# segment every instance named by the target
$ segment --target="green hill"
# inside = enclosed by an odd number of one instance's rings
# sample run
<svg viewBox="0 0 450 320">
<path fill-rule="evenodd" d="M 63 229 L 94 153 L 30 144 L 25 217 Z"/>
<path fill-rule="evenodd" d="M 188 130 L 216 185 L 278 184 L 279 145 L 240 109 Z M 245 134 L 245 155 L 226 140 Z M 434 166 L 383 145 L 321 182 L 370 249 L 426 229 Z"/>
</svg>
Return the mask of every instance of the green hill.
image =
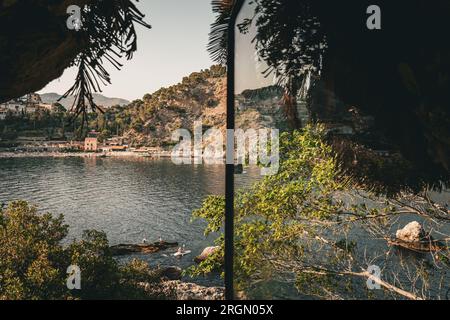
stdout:
<svg viewBox="0 0 450 320">
<path fill-rule="evenodd" d="M 125 108 L 114 108 L 108 111 L 117 113 L 106 117 L 113 117 L 121 126 L 123 136 L 133 145 L 158 146 L 167 146 L 173 144 L 171 137 L 173 131 L 182 128 L 192 131 L 194 122 L 201 120 L 203 125 L 203 130 L 213 127 L 225 132 L 226 126 L 226 68 L 216 65 L 208 69 L 193 73 L 183 78 L 181 82 L 167 88 L 162 88 L 151 94 L 147 94 L 141 99 L 132 102 Z M 247 90 L 244 95 L 236 95 L 237 111 L 236 124 L 238 128 L 284 127 L 284 116 L 279 104 L 280 97 L 279 90 L 270 89 Z M 259 94 L 258 90 L 263 90 L 264 94 Z"/>
</svg>

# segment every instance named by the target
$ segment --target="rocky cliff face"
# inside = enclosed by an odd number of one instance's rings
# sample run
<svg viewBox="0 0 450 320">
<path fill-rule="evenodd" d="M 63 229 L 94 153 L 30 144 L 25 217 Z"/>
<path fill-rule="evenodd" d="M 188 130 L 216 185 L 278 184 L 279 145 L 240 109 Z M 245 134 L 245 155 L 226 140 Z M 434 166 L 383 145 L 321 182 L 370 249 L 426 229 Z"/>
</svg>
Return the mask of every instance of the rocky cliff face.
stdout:
<svg viewBox="0 0 450 320">
<path fill-rule="evenodd" d="M 251 128 L 257 129 L 264 128 L 276 128 L 282 130 L 287 130 L 287 124 L 286 113 L 284 112 L 282 100 L 283 92 L 281 88 L 277 86 L 270 86 L 253 90 L 246 90 L 236 96 L 236 127 L 245 130 Z"/>
<path fill-rule="evenodd" d="M 165 146 L 172 144 L 171 137 L 174 130 L 182 128 L 192 130 L 195 121 L 201 120 L 205 129 L 212 127 L 225 128 L 226 102 L 226 86 L 225 69 L 219 66 L 199 72 L 193 73 L 174 86 L 160 89 L 152 94 L 145 95 L 142 100 L 133 101 L 127 108 L 134 125 L 123 135 L 134 145 Z"/>
<path fill-rule="evenodd" d="M 193 132 L 194 121 L 202 121 L 203 131 L 212 128 L 220 129 L 224 134 L 226 127 L 226 72 L 224 68 L 219 66 L 214 66 L 210 69 L 193 73 L 177 84 L 168 88 L 163 88 L 150 95 L 146 95 L 142 100 L 133 101 L 127 108 L 134 124 L 124 135 L 133 145 L 141 145 L 166 147 L 175 143 L 170 139 L 175 129 L 186 129 Z M 275 88 L 265 88 L 257 90 L 248 90 L 236 96 L 236 127 L 244 129 L 270 127 L 285 128 L 284 114 L 279 102 L 280 98 L 279 90 Z"/>
</svg>

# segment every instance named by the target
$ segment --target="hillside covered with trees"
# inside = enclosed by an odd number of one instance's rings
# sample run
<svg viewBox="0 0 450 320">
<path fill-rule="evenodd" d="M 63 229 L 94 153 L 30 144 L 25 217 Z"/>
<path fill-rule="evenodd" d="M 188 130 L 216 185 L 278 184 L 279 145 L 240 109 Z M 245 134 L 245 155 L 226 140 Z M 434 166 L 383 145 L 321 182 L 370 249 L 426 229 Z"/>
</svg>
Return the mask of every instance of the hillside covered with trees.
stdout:
<svg viewBox="0 0 450 320">
<path fill-rule="evenodd" d="M 166 88 L 162 88 L 151 94 L 147 94 L 141 99 L 135 100 L 126 106 L 116 106 L 107 110 L 104 114 L 90 113 L 89 128 L 100 131 L 103 138 L 113 135 L 122 135 L 131 146 L 147 146 L 168 147 L 174 143 L 171 139 L 174 130 L 179 129 L 193 130 L 194 122 L 202 120 L 203 131 L 213 127 L 223 131 L 226 127 L 226 68 L 215 64 L 209 69 L 194 72 L 183 78 L 181 82 Z M 279 104 L 281 97 L 279 90 L 270 87 L 254 90 L 247 90 L 236 96 L 237 108 L 237 127 L 242 129 L 268 127 L 285 128 L 285 119 L 283 111 Z"/>
</svg>

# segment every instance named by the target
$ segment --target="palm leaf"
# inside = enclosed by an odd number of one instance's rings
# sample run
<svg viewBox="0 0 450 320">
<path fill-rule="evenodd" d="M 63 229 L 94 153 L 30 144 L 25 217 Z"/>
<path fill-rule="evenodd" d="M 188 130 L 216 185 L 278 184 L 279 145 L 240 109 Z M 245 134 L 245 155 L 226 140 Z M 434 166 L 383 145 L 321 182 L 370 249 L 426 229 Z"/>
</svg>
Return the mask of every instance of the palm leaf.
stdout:
<svg viewBox="0 0 450 320">
<path fill-rule="evenodd" d="M 148 28 L 152 27 L 144 21 L 144 16 L 131 0 L 102 0 L 84 8 L 82 16 L 82 27 L 78 34 L 80 43 L 88 43 L 73 62 L 79 68 L 74 84 L 60 99 L 73 95 L 75 99 L 71 109 L 72 119 L 82 116 L 82 127 L 87 121 L 87 115 L 89 111 L 96 112 L 104 112 L 94 103 L 93 92 L 101 92 L 101 85 L 106 85 L 111 83 L 110 75 L 104 66 L 105 61 L 109 62 L 115 69 L 120 69 L 123 65 L 118 61 L 125 56 L 129 61 L 137 49 L 137 36 L 135 28 L 135 23 Z"/>
<path fill-rule="evenodd" d="M 212 10 L 216 15 L 216 19 L 211 25 L 211 30 L 209 36 L 209 42 L 207 48 L 211 56 L 212 60 L 220 64 L 225 65 L 227 61 L 227 52 L 228 30 L 232 9 L 235 2 L 234 0 L 212 0 Z"/>
</svg>

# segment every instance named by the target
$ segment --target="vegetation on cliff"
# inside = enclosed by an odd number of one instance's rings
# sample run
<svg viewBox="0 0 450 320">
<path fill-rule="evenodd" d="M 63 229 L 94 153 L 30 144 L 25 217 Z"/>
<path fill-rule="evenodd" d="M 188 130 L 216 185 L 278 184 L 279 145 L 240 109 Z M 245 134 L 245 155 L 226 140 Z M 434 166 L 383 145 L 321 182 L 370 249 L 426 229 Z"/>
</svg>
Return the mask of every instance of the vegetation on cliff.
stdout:
<svg viewBox="0 0 450 320">
<path fill-rule="evenodd" d="M 172 144 L 171 137 L 173 131 L 180 128 L 192 130 L 194 121 L 202 120 L 204 127 L 212 127 L 223 128 L 226 109 L 226 93 L 225 68 L 220 66 L 212 66 L 211 68 L 190 74 L 179 83 L 167 88 L 162 88 L 151 94 L 147 94 L 140 100 L 133 101 L 128 107 L 124 114 L 128 119 L 128 126 L 123 128 L 123 134 L 134 144 L 163 146 Z"/>
<path fill-rule="evenodd" d="M 15 139 L 19 136 L 36 136 L 62 139 L 66 128 L 70 130 L 69 124 L 69 116 L 66 110 L 63 106 L 56 104 L 54 110 L 40 109 L 32 113 L 24 113 L 16 115 L 11 112 L 8 112 L 4 120 L 0 120 L 0 137 L 1 139 L 10 141 Z"/>
<path fill-rule="evenodd" d="M 10 115 L 0 122 L 0 137 L 6 140 L 12 140 L 19 136 L 33 136 L 46 137 L 50 139 L 66 139 L 65 135 L 79 139 L 83 139 L 91 129 L 99 132 L 100 141 L 116 136 L 121 136 L 129 145 L 137 147 L 141 146 L 168 147 L 174 144 L 171 138 L 174 130 L 182 128 L 193 131 L 194 121 L 201 121 L 205 131 L 212 127 L 222 130 L 226 128 L 226 69 L 218 65 L 213 65 L 208 69 L 195 72 L 183 78 L 181 82 L 167 88 L 163 88 L 125 105 L 116 105 L 106 109 L 104 113 L 89 112 L 87 116 L 87 125 L 83 127 L 80 119 L 75 119 L 71 123 L 71 114 L 60 108 L 53 111 L 39 110 L 30 114 Z M 250 128 L 275 127 L 282 130 L 286 129 L 286 120 L 280 105 L 282 94 L 279 87 L 273 86 L 254 90 L 247 90 L 236 96 L 236 124 L 238 128 L 246 129 Z"/>
<path fill-rule="evenodd" d="M 166 88 L 162 88 L 151 94 L 147 94 L 141 99 L 135 100 L 126 106 L 116 106 L 107 110 L 104 114 L 90 114 L 88 127 L 101 132 L 101 137 L 108 137 L 115 134 L 123 136 L 132 146 L 150 146 L 167 147 L 173 145 L 172 134 L 176 129 L 181 129 L 193 130 L 195 121 L 201 121 L 204 131 L 212 127 L 224 131 L 226 126 L 226 69 L 219 65 L 213 65 L 208 69 L 193 73 L 183 78 L 181 82 Z M 236 97 L 237 104 L 237 127 L 244 129 L 264 127 L 276 127 L 281 129 L 285 128 L 285 118 L 282 111 L 279 107 L 280 93 L 276 88 L 269 87 L 255 90 L 247 90 Z"/>
</svg>

